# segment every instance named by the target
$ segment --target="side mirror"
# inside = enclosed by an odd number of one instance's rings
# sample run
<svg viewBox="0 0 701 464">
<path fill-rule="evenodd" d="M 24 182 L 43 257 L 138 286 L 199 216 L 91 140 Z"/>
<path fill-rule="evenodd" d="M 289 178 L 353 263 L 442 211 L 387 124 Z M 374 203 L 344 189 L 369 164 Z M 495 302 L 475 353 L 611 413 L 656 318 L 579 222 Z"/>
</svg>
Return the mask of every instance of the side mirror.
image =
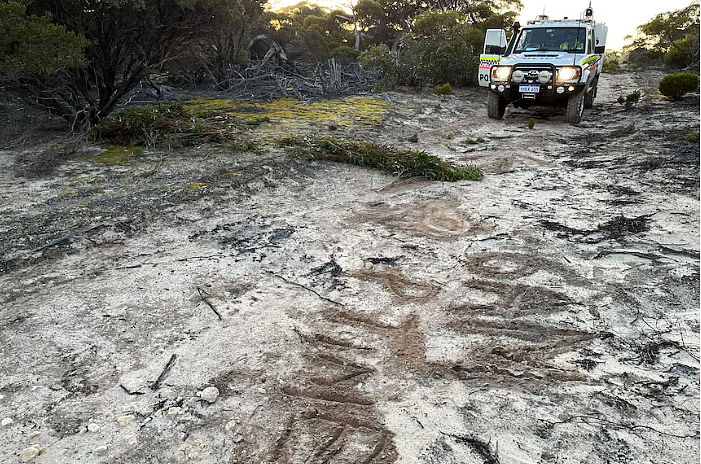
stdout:
<svg viewBox="0 0 701 464">
<path fill-rule="evenodd" d="M 605 46 L 596 46 L 594 50 L 594 53 L 599 54 L 603 54 L 605 51 Z"/>
</svg>

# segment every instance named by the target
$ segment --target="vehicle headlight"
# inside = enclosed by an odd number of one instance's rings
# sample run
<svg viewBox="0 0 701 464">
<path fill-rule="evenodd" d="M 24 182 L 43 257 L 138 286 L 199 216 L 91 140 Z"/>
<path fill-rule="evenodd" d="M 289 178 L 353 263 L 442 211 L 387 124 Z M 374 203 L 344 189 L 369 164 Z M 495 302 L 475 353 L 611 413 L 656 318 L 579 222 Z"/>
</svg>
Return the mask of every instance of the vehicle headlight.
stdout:
<svg viewBox="0 0 701 464">
<path fill-rule="evenodd" d="M 524 79 L 524 75 L 523 71 L 519 70 L 517 70 L 512 73 L 512 81 L 515 83 L 521 83 Z"/>
<path fill-rule="evenodd" d="M 579 79 L 581 72 L 580 68 L 574 67 L 563 67 L 558 69 L 558 80 L 563 82 L 572 80 Z"/>
<path fill-rule="evenodd" d="M 491 75 L 493 81 L 507 81 L 511 72 L 511 66 L 496 66 L 492 68 Z"/>
<path fill-rule="evenodd" d="M 543 70 L 538 75 L 538 81 L 542 84 L 544 84 L 550 81 L 552 74 L 551 72 Z"/>
</svg>

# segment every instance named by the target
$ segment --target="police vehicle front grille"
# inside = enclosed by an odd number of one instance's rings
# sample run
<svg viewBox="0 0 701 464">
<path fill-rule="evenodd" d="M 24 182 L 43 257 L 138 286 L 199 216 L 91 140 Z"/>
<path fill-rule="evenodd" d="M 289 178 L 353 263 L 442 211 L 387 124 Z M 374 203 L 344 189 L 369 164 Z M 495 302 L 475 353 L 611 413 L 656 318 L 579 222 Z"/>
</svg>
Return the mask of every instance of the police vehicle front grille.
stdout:
<svg viewBox="0 0 701 464">
<path fill-rule="evenodd" d="M 523 72 L 525 76 L 523 83 L 539 83 L 537 80 L 537 74 L 534 78 L 529 76 L 529 72 L 532 71 L 536 72 L 536 74 L 544 70 L 551 72 L 551 79 L 547 82 L 552 84 L 555 73 L 555 67 L 551 65 L 547 64 L 529 64 L 525 63 L 523 64 L 518 64 L 514 66 L 514 71 L 519 70 Z"/>
</svg>

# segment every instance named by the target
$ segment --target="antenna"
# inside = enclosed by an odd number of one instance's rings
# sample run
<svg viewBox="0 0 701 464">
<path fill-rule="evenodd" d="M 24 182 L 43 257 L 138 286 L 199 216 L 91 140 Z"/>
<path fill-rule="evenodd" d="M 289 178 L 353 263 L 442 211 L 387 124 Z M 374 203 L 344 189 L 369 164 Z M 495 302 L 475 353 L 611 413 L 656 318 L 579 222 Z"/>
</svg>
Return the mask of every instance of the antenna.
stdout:
<svg viewBox="0 0 701 464">
<path fill-rule="evenodd" d="M 593 9 L 591 5 L 591 1 L 590 0 L 589 6 L 585 11 L 584 15 L 585 19 L 589 19 L 589 20 L 593 19 Z"/>
</svg>

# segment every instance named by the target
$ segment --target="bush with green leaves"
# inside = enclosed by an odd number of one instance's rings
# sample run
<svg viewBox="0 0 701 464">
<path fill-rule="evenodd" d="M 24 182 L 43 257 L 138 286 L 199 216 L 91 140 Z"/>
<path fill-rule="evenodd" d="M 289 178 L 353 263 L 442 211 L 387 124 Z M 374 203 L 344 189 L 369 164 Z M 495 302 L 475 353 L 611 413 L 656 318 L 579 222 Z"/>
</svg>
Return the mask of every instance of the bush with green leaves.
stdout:
<svg viewBox="0 0 701 464">
<path fill-rule="evenodd" d="M 83 68 L 87 64 L 83 49 L 90 44 L 83 36 L 67 30 L 65 26 L 52 24 L 50 14 L 45 14 L 40 16 L 27 14 L 25 5 L 16 2 L 0 3 L 0 59 L 0 74 L 9 77 L 31 79 L 52 77 L 56 79 L 56 74 L 68 68 Z"/>
<path fill-rule="evenodd" d="M 446 83 L 459 86 L 475 85 L 479 62 L 479 56 L 484 36 L 482 31 L 471 26 L 466 15 L 455 11 L 428 11 L 421 14 L 415 19 L 412 33 L 404 34 L 398 51 L 392 51 L 385 45 L 374 46 L 362 53 L 360 58 L 364 65 L 374 67 L 379 73 L 385 86 L 392 87 L 399 85 L 407 85 L 418 86 L 428 84 L 436 85 Z"/>
<path fill-rule="evenodd" d="M 617 100 L 618 103 L 624 105 L 627 110 L 633 108 L 639 101 L 642 95 L 641 90 L 637 90 L 624 97 L 620 96 Z"/>
<path fill-rule="evenodd" d="M 435 91 L 437 95 L 450 95 L 452 91 L 450 83 L 446 83 L 438 86 L 436 86 Z"/>
<path fill-rule="evenodd" d="M 695 91 L 699 86 L 699 75 L 688 73 L 678 73 L 666 76 L 660 81 L 659 89 L 662 94 L 675 100 L 678 100 L 682 98 L 684 94 Z"/>
<path fill-rule="evenodd" d="M 623 73 L 623 69 L 621 68 L 620 63 L 617 58 L 610 58 L 606 57 L 602 68 L 602 72 L 610 74 L 619 74 Z"/>
<path fill-rule="evenodd" d="M 380 81 L 375 90 L 387 90 L 401 85 L 416 86 L 422 85 L 425 80 L 421 75 L 419 64 L 415 56 L 405 52 L 404 50 L 396 51 L 391 50 L 387 45 L 383 44 L 371 47 L 360 54 L 360 60 L 363 65 L 374 69 L 380 75 Z"/>
<path fill-rule="evenodd" d="M 174 104 L 128 107 L 107 117 L 98 125 L 92 128 L 91 133 L 94 138 L 101 140 L 128 146 L 144 146 L 151 147 L 164 144 L 191 145 L 209 141 L 222 141 L 228 136 L 225 131 L 212 125 L 179 103 Z"/>
</svg>

